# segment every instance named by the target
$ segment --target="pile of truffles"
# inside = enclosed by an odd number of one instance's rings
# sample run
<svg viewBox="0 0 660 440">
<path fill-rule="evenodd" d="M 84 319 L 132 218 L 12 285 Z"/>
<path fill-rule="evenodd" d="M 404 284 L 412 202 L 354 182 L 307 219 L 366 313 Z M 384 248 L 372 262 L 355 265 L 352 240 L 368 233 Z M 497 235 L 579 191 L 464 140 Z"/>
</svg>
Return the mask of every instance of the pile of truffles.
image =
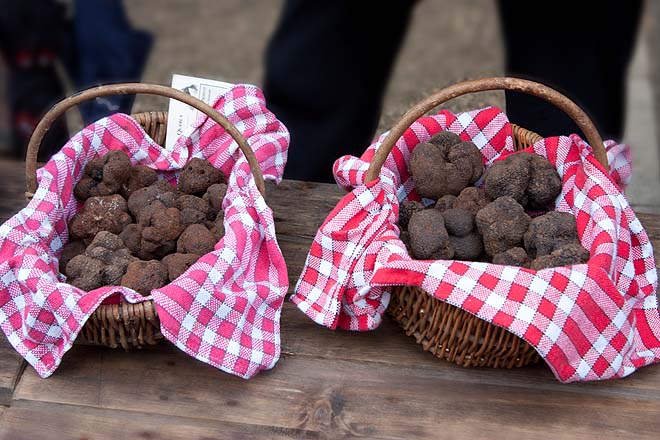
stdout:
<svg viewBox="0 0 660 440">
<path fill-rule="evenodd" d="M 177 187 L 158 179 L 155 171 L 145 166 L 132 166 L 126 154 L 120 151 L 111 151 L 107 155 L 92 160 L 84 167 L 84 175 L 74 188 L 74 196 L 85 204 L 69 223 L 70 242 L 63 248 L 59 262 L 61 272 L 67 276 L 67 282 L 87 291 L 108 285 L 119 285 L 131 288 L 145 296 L 153 289 L 158 288 L 177 278 L 204 254 L 211 252 L 224 233 L 222 203 L 227 189 L 225 176 L 204 159 L 192 158 L 181 172 Z"/>
<path fill-rule="evenodd" d="M 401 231 L 401 238 L 413 258 L 426 260 L 447 259 L 492 262 L 496 264 L 520 266 L 537 270 L 544 268 L 583 263 L 589 260 L 589 252 L 580 245 L 574 217 L 570 214 L 550 210 L 553 202 L 561 192 L 562 182 L 555 168 L 542 156 L 525 152 L 519 152 L 493 164 L 484 175 L 481 153 L 473 143 L 463 141 L 456 134 L 444 131 L 414 149 L 408 166 L 417 191 L 421 197 L 436 201 L 428 207 L 417 201 L 405 201 L 400 204 L 398 223 Z M 483 188 L 471 186 L 483 176 Z M 529 213 L 541 214 L 532 218 Z"/>
</svg>

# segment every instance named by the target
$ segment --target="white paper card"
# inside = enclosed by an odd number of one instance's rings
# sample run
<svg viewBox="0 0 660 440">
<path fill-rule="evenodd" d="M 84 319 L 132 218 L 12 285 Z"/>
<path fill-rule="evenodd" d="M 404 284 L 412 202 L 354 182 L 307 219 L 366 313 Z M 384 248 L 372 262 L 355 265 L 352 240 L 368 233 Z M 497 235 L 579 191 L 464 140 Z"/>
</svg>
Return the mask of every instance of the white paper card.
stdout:
<svg viewBox="0 0 660 440">
<path fill-rule="evenodd" d="M 235 84 L 219 81 L 177 74 L 174 74 L 172 78 L 172 87 L 199 99 L 212 106 L 218 96 L 230 89 Z M 176 142 L 181 135 L 190 135 L 193 130 L 193 125 L 200 112 L 194 108 L 186 104 L 170 98 L 169 102 L 167 132 L 165 148 L 171 152 Z"/>
</svg>

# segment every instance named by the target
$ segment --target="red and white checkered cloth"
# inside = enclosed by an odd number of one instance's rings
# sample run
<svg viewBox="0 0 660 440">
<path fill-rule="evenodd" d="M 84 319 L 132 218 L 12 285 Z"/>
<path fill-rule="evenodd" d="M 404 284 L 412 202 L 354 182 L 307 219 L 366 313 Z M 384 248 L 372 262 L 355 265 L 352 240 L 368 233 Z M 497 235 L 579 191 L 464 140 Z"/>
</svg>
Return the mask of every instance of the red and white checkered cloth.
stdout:
<svg viewBox="0 0 660 440">
<path fill-rule="evenodd" d="M 419 286 L 437 298 L 511 331 L 533 345 L 550 366 L 558 380 L 565 382 L 603 379 L 626 376 L 638 368 L 660 360 L 660 315 L 658 311 L 657 274 L 650 240 L 620 189 L 630 181 L 630 155 L 628 147 L 609 141 L 606 145 L 612 170 L 609 176 L 595 159 L 589 146 L 576 135 L 543 139 L 529 149 L 554 163 L 563 181 L 563 191 L 556 201 L 556 210 L 574 213 L 582 245 L 592 253 L 587 264 L 533 271 L 528 269 L 477 262 L 412 260 L 400 239 L 397 225 L 399 200 L 419 200 L 406 166 L 413 147 L 442 130 L 449 130 L 476 144 L 482 152 L 486 166 L 514 150 L 511 127 L 504 113 L 494 107 L 456 115 L 446 111 L 419 119 L 406 131 L 389 156 L 378 180 L 364 186 L 364 175 L 376 150 L 384 138 L 383 134 L 360 158 L 344 156 L 335 163 L 335 175 L 339 185 L 351 190 L 330 214 L 316 235 L 292 301 L 314 321 L 333 329 L 370 330 L 379 326 L 390 299 L 389 287 L 395 285 Z"/>
<path fill-rule="evenodd" d="M 196 129 L 189 137 L 181 136 L 172 152 L 159 147 L 130 116 L 117 114 L 92 124 L 73 137 L 38 173 L 39 185 L 34 197 L 26 207 L 0 227 L 0 324 L 10 343 L 36 370 L 40 376 L 47 377 L 55 371 L 91 313 L 108 297 L 118 293 L 131 304 L 153 299 L 165 337 L 186 353 L 224 371 L 246 378 L 274 366 L 280 355 L 280 313 L 288 282 L 286 266 L 276 240 L 272 212 L 257 189 L 246 160 L 231 137 L 217 124 L 202 114 L 197 121 Z M 206 158 L 228 176 L 228 191 L 223 203 L 226 235 L 216 245 L 214 251 L 202 257 L 174 282 L 143 297 L 130 289 L 122 287 L 105 287 L 86 292 L 68 284 L 58 270 L 58 255 L 68 239 L 67 222 L 82 205 L 72 196 L 73 185 L 81 178 L 86 162 L 111 150 L 124 150 L 134 164 L 143 164 L 160 171 L 161 177 L 173 182 L 190 157 Z M 255 152 L 265 178 L 280 182 L 286 162 L 289 134 L 285 126 L 267 109 L 261 91 L 254 86 L 237 85 L 216 100 L 215 105 L 243 134 Z"/>
</svg>

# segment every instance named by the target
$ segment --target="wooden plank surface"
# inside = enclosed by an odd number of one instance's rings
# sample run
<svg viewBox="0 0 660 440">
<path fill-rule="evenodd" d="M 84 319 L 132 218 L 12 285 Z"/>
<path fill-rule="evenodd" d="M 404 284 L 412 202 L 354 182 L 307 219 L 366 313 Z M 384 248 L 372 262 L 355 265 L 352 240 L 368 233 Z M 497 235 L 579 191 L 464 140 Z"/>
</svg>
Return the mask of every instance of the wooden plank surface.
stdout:
<svg viewBox="0 0 660 440">
<path fill-rule="evenodd" d="M 61 368 L 50 378 L 42 381 L 31 368 L 25 369 L 14 392 L 10 407 L 0 411 L 0 439 L 45 438 L 56 431 L 59 438 L 336 438 L 341 437 L 396 438 L 656 438 L 660 428 L 660 367 L 646 367 L 626 379 L 597 383 L 563 385 L 557 382 L 544 364 L 515 370 L 466 369 L 441 361 L 426 353 L 388 318 L 378 330 L 368 333 L 334 332 L 314 324 L 287 301 L 282 314 L 282 358 L 276 367 L 247 382 L 200 363 L 165 343 L 148 350 L 127 352 L 96 347 L 75 346 L 65 357 Z M 336 186 L 285 181 L 279 188 L 268 187 L 268 202 L 274 209 L 279 242 L 287 262 L 292 290 L 316 230 L 343 193 Z M 639 215 L 655 245 L 656 255 L 660 247 L 660 217 Z M 0 216 L 24 204 L 17 187 L 11 191 Z M 0 162 L 0 173 L 20 178 L 15 169 Z M 20 368 L 20 361 L 5 366 L 0 359 L 0 377 L 13 366 Z"/>
<path fill-rule="evenodd" d="M 440 428 L 444 438 L 468 437 L 487 438 L 496 432 L 509 438 L 556 438 L 633 436 L 653 438 L 660 428 L 660 396 L 658 392 L 659 368 L 649 367 L 628 379 L 600 384 L 563 385 L 555 382 L 543 366 L 520 370 L 468 370 L 436 360 L 403 338 L 397 338 L 403 347 L 401 359 L 391 362 L 388 352 L 380 355 L 388 359 L 365 359 L 355 354 L 369 343 L 358 344 L 350 333 L 326 331 L 327 337 L 314 342 L 320 348 L 330 337 L 343 342 L 349 352 L 339 359 L 327 357 L 322 349 L 308 354 L 298 352 L 284 357 L 273 370 L 246 382 L 193 360 L 172 347 L 131 353 L 91 347 L 76 347 L 67 355 L 60 370 L 49 380 L 41 380 L 30 368 L 25 372 L 15 394 L 15 401 L 29 407 L 29 402 L 39 402 L 189 418 L 238 424 L 253 424 L 274 429 L 310 431 L 333 438 L 351 435 L 373 438 L 402 438 L 435 437 Z M 383 340 L 381 331 L 370 339 Z"/>
<path fill-rule="evenodd" d="M 23 360 L 17 352 L 13 348 L 6 339 L 3 332 L 0 329 L 0 405 L 9 405 L 11 401 L 15 386 L 24 367 Z"/>
<path fill-rule="evenodd" d="M 13 440 L 62 439 L 91 440 L 100 438 L 160 440 L 227 439 L 251 439 L 318 438 L 315 433 L 302 430 L 280 429 L 252 424 L 248 425 L 176 416 L 161 416 L 153 413 L 117 410 L 107 410 L 91 407 L 85 407 L 37 402 L 18 402 L 6 410 L 4 418 L 0 418 L 0 437 Z"/>
<path fill-rule="evenodd" d="M 22 163 L 15 161 L 0 160 L 0 176 L 3 176 L 0 186 L 0 224 L 5 223 L 3 222 L 26 204 L 24 197 L 25 187 L 24 169 Z M 4 333 L 0 330 L 0 405 L 9 405 L 15 385 L 23 368 L 23 360 L 11 346 L 5 337 Z"/>
</svg>

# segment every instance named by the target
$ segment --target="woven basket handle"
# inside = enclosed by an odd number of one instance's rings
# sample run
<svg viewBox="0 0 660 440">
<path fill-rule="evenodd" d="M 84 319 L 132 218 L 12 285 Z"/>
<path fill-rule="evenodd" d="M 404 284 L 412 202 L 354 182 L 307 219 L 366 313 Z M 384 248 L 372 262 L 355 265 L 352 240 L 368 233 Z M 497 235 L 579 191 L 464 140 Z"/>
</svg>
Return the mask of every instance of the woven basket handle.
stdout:
<svg viewBox="0 0 660 440">
<path fill-rule="evenodd" d="M 365 177 L 365 182 L 371 182 L 377 178 L 385 161 L 395 144 L 412 123 L 437 106 L 453 98 L 467 94 L 477 92 L 495 90 L 507 90 L 516 91 L 532 95 L 542 99 L 554 105 L 568 115 L 577 125 L 585 135 L 594 152 L 596 158 L 606 170 L 609 169 L 605 148 L 601 137 L 592 121 L 580 107 L 564 95 L 549 87 L 532 81 L 507 77 L 495 77 L 475 80 L 458 83 L 445 88 L 421 101 L 405 113 L 385 138 L 373 158 Z"/>
<path fill-rule="evenodd" d="M 32 194 L 36 191 L 37 185 L 36 171 L 37 167 L 37 156 L 42 140 L 54 121 L 69 109 L 85 101 L 104 96 L 132 94 L 144 94 L 157 95 L 175 99 L 191 106 L 204 113 L 225 129 L 236 142 L 247 159 L 257 187 L 261 194 L 265 197 L 265 182 L 257 159 L 253 151 L 241 133 L 226 117 L 204 102 L 192 96 L 175 89 L 160 85 L 137 83 L 126 83 L 100 86 L 83 91 L 63 100 L 50 109 L 41 120 L 35 129 L 29 141 L 26 156 L 26 172 L 27 194 Z"/>
</svg>

